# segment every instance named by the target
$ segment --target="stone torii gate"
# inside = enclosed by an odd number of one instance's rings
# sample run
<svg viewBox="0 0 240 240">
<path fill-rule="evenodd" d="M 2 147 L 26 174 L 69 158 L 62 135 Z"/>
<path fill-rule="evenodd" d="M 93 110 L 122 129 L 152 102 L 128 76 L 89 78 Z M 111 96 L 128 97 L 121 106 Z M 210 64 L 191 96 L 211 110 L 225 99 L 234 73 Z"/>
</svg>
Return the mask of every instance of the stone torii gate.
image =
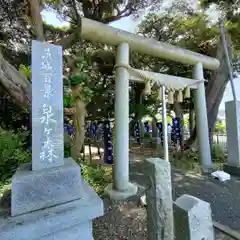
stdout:
<svg viewBox="0 0 240 240">
<path fill-rule="evenodd" d="M 112 27 L 86 18 L 82 18 L 82 22 L 81 37 L 86 40 L 97 42 L 117 47 L 116 59 L 115 98 L 115 121 L 114 158 L 114 163 L 113 184 L 111 184 L 105 189 L 107 194 L 114 199 L 123 199 L 135 194 L 137 191 L 137 187 L 129 182 L 129 80 L 140 81 L 146 81 L 150 80 L 163 87 L 163 95 L 165 88 L 176 89 L 182 89 L 188 87 L 196 89 L 195 94 L 196 124 L 202 170 L 205 172 L 211 169 L 212 165 L 209 139 L 208 124 L 206 105 L 203 68 L 210 70 L 216 70 L 221 63 L 216 59 L 183 49 L 151 39 L 124 31 Z M 184 78 L 134 69 L 129 66 L 129 49 L 145 54 L 186 64 L 193 65 L 193 79 Z M 165 144 L 165 159 L 168 155 L 166 142 Z M 166 133 L 166 120 L 165 123 L 165 129 L 164 133 Z M 163 100 L 163 109 L 165 105 Z"/>
</svg>

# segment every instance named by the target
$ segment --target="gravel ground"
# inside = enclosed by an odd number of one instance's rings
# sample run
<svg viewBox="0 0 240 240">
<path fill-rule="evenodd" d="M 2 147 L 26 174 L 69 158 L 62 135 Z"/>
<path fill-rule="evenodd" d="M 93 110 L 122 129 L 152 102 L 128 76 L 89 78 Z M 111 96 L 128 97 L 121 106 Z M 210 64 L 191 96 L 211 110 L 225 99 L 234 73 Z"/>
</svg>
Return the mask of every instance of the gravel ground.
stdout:
<svg viewBox="0 0 240 240">
<path fill-rule="evenodd" d="M 94 240 L 122 240 L 126 239 L 133 240 L 142 240 L 146 239 L 146 209 L 140 205 L 139 197 L 144 194 L 145 184 L 146 180 L 143 173 L 143 165 L 142 161 L 135 161 L 136 159 L 130 163 L 130 175 L 131 181 L 136 183 L 139 187 L 139 191 L 137 195 L 124 201 L 113 201 L 106 198 L 104 199 L 105 211 L 105 215 L 99 218 L 94 221 Z M 186 175 L 176 170 L 172 170 L 173 199 L 175 199 L 183 194 L 187 193 L 200 198 L 210 203 L 212 208 L 213 218 L 215 221 L 228 226 L 233 229 L 240 231 L 240 180 L 238 179 L 232 178 L 230 182 L 224 184 L 206 176 L 205 177 L 196 175 Z M 217 240 L 232 240 L 232 238 L 216 230 L 215 233 Z"/>
<path fill-rule="evenodd" d="M 147 239 L 146 226 L 146 211 L 144 207 L 140 206 L 139 202 L 135 200 L 130 200 L 117 202 L 108 200 L 109 199 L 104 199 L 105 209 L 105 216 L 99 218 L 94 221 L 94 240 L 145 240 Z M 217 231 L 215 232 L 216 240 L 232 240 L 234 239 Z"/>
</svg>

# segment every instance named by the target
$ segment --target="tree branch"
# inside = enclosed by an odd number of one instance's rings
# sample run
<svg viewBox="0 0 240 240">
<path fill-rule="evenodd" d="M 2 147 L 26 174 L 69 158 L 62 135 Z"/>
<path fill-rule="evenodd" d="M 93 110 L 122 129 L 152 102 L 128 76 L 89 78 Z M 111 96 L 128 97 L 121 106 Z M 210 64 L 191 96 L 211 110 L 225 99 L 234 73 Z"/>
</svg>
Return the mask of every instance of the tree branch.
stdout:
<svg viewBox="0 0 240 240">
<path fill-rule="evenodd" d="M 76 32 L 75 32 L 60 40 L 56 42 L 52 42 L 57 45 L 61 45 L 63 49 L 65 49 L 69 48 L 75 43 L 79 40 L 80 32 L 79 34 L 80 29 L 79 32 L 77 29 Z"/>
<path fill-rule="evenodd" d="M 28 0 L 30 7 L 30 11 L 31 15 L 32 23 L 35 29 L 35 31 L 36 39 L 40 41 L 44 41 L 45 37 L 44 38 L 43 23 L 41 13 L 40 3 L 39 0 Z"/>
<path fill-rule="evenodd" d="M 0 51 L 0 82 L 9 94 L 13 97 L 22 108 L 29 108 L 31 104 L 31 85 L 30 83 L 23 74 L 22 74 L 14 67 L 9 63 L 5 60 Z"/>
<path fill-rule="evenodd" d="M 81 24 L 81 18 L 78 12 L 77 7 L 76 0 L 72 0 L 73 5 L 73 9 L 76 15 L 76 19 L 77 25 Z"/>
<path fill-rule="evenodd" d="M 106 18 L 104 18 L 101 22 L 106 24 L 112 22 L 116 21 L 122 18 L 130 16 L 132 13 L 133 15 L 134 9 L 132 8 L 132 4 L 128 3 L 130 4 L 127 4 L 125 8 L 121 11 L 118 10 L 118 14 L 115 16 L 110 16 Z"/>
</svg>

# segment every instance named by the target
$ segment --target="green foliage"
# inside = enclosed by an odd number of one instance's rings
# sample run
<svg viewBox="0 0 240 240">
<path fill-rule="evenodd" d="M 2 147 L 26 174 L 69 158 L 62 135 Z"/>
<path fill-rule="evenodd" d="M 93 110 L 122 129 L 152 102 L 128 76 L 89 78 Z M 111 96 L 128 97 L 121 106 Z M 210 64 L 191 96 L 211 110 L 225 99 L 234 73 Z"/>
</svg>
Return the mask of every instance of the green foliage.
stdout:
<svg viewBox="0 0 240 240">
<path fill-rule="evenodd" d="M 148 112 L 146 106 L 142 104 L 132 103 L 130 106 L 130 112 L 135 112 L 138 117 L 141 118 L 141 117 L 149 114 L 149 110 Z"/>
<path fill-rule="evenodd" d="M 201 173 L 201 166 L 199 152 L 194 150 L 187 150 L 183 152 L 174 151 L 170 150 L 169 154 L 170 156 L 170 160 L 173 166 L 180 169 L 184 171 L 197 172 Z M 225 151 L 223 146 L 220 144 L 213 144 L 211 150 L 213 165 L 214 168 L 219 169 L 226 160 L 227 155 Z"/>
<path fill-rule="evenodd" d="M 212 22 L 208 15 L 202 11 L 196 11 L 194 12 L 186 10 L 182 13 L 175 5 L 175 8 L 171 8 L 166 12 L 160 14 L 156 13 L 152 13 L 146 16 L 139 26 L 138 32 L 147 37 L 155 38 L 155 39 L 172 44 L 203 54 L 216 57 L 214 49 L 218 43 L 220 34 L 218 23 Z M 159 61 L 159 59 L 142 57 L 141 59 L 144 61 L 145 65 L 154 69 L 158 68 L 161 71 L 168 74 L 186 77 L 191 77 L 192 71 L 192 67 L 186 66 L 170 61 Z M 229 21 L 225 23 L 227 30 L 230 32 L 233 42 L 232 46 L 235 50 L 239 44 L 239 32 L 238 30 L 240 21 L 236 23 Z"/>
<path fill-rule="evenodd" d="M 150 139 L 151 135 L 149 132 L 144 132 L 144 139 Z"/>
<path fill-rule="evenodd" d="M 171 116 L 167 116 L 167 122 L 168 124 L 172 124 L 172 117 Z"/>
<path fill-rule="evenodd" d="M 224 163 L 226 159 L 226 153 L 223 146 L 219 144 L 213 144 L 212 149 L 212 158 L 214 162 Z"/>
<path fill-rule="evenodd" d="M 102 195 L 104 192 L 105 187 L 112 181 L 112 169 L 106 168 L 99 166 L 88 164 L 83 164 L 81 165 L 82 173 L 84 178 L 95 190 L 99 195 Z"/>
<path fill-rule="evenodd" d="M 64 106 L 65 108 L 69 108 L 72 107 L 72 97 L 69 93 L 68 95 L 64 95 Z"/>
<path fill-rule="evenodd" d="M 184 124 L 185 126 L 189 124 L 189 120 L 188 119 L 184 119 Z"/>
<path fill-rule="evenodd" d="M 80 75 L 76 75 L 69 78 L 70 82 L 71 85 L 74 86 L 84 83 L 84 81 L 88 80 L 87 79 L 87 75 L 86 74 L 82 74 Z"/>
<path fill-rule="evenodd" d="M 145 36 L 154 38 L 161 41 L 166 42 L 204 54 L 211 55 L 213 47 L 216 45 L 218 39 L 219 33 L 219 29 L 218 25 L 211 25 L 207 15 L 203 13 L 199 13 L 191 14 L 187 12 L 185 13 L 178 12 L 174 15 L 172 11 L 170 12 L 171 8 L 169 11 L 161 14 L 160 15 L 155 13 L 149 14 L 145 19 L 139 26 L 139 32 Z M 178 63 L 167 61 L 158 62 L 159 68 L 169 74 L 186 76 L 190 77 L 191 69 Z M 157 64 L 156 60 L 151 63 L 153 64 Z"/>
<path fill-rule="evenodd" d="M 196 152 L 191 150 L 187 150 L 189 151 L 179 152 L 173 151 L 175 152 L 170 151 L 169 156 L 170 154 L 170 160 L 172 164 L 175 168 L 181 169 L 182 171 L 199 172 L 201 171 L 200 161 L 198 152 Z"/>
<path fill-rule="evenodd" d="M 70 143 L 64 143 L 64 157 L 66 158 L 71 157 L 71 147 Z"/>
<path fill-rule="evenodd" d="M 3 181 L 7 179 L 12 176 L 16 169 L 21 163 L 25 163 L 30 161 L 31 154 L 28 151 L 24 150 L 23 145 L 25 140 L 28 133 L 29 132 L 21 132 L 17 133 L 17 134 L 12 131 L 8 130 L 3 129 L 5 128 L 0 127 L 0 172 L 1 180 Z"/>
<path fill-rule="evenodd" d="M 167 124 L 172 124 L 172 117 L 168 115 L 167 116 Z M 161 116 L 157 116 L 157 120 L 160 122 L 162 122 L 162 116 L 160 115 Z"/>
<path fill-rule="evenodd" d="M 216 48 L 219 42 L 220 31 L 219 30 L 219 25 L 217 21 L 212 21 L 206 12 L 200 10 L 190 10 L 186 8 L 181 10 L 178 6 L 168 10 L 159 14 L 157 12 L 148 14 L 139 26 L 138 32 L 143 36 L 153 38 L 159 41 L 165 42 L 209 56 L 216 57 Z M 139 62 L 141 63 L 140 67 L 150 69 L 156 72 L 161 72 L 166 74 L 185 77 L 192 78 L 192 66 L 184 65 L 171 61 L 161 60 L 148 56 L 135 55 L 135 62 Z M 225 23 L 226 28 L 232 39 L 231 47 L 233 47 L 233 68 L 236 73 L 240 68 L 240 64 L 238 51 L 239 47 L 239 39 L 240 35 L 239 32 L 240 26 L 239 28 L 240 21 L 236 22 L 230 20 Z M 183 109 L 187 109 L 193 105 L 193 99 L 189 99 L 188 101 L 185 100 L 181 106 Z M 205 78 L 215 81 L 215 79 L 211 72 L 206 70 L 204 73 Z M 216 116 L 209 116 L 210 119 Z M 158 90 L 153 88 L 153 92 Z M 212 100 L 207 99 L 207 102 Z M 151 104 L 156 104 L 156 101 Z M 219 98 L 221 100 L 220 95 Z"/>
<path fill-rule="evenodd" d="M 6 99 L 7 106 L 1 106 L 2 108 L 2 113 L 0 119 L 3 125 L 7 126 L 7 128 L 10 128 L 16 130 L 24 126 L 27 127 L 29 126 L 29 115 L 28 110 L 22 108 L 14 102 L 8 99 Z M 1 96 L 3 98 L 4 98 L 2 94 Z"/>
<path fill-rule="evenodd" d="M 219 30 L 218 25 L 211 25 L 207 15 L 201 12 L 193 12 L 187 9 L 181 12 L 177 5 L 160 14 L 158 13 L 151 13 L 146 16 L 139 26 L 138 33 L 144 36 L 168 43 L 197 52 L 207 55 L 211 55 L 215 54 L 214 50 L 218 42 Z M 143 55 L 145 56 L 139 55 L 134 55 L 135 59 L 134 67 L 139 68 L 146 68 L 156 72 L 161 72 L 165 74 L 192 78 L 192 67 L 171 61 L 165 60 Z M 157 98 L 156 100 L 158 88 L 153 87 L 151 96 L 155 96 L 155 97 L 150 105 L 156 106 Z M 192 103 L 188 100 L 182 104 L 182 108 L 187 107 Z M 206 78 L 209 78 L 209 72 L 206 72 Z"/>
<path fill-rule="evenodd" d="M 81 91 L 81 93 L 85 102 L 85 103 L 89 103 L 91 101 L 94 94 L 94 91 L 85 85 L 85 87 L 84 85 Z"/>
<path fill-rule="evenodd" d="M 199 3 L 200 3 L 202 7 L 207 8 L 214 6 L 217 10 L 220 10 L 222 15 L 224 15 L 227 20 L 230 20 L 237 23 L 237 22 L 239 23 L 240 16 L 239 7 L 239 1 L 237 0 L 200 0 Z"/>
<path fill-rule="evenodd" d="M 214 132 L 217 133 L 221 134 L 225 134 L 226 132 L 226 126 L 225 122 L 221 121 L 217 121 L 216 123 Z"/>
<path fill-rule="evenodd" d="M 30 82 L 31 79 L 31 68 L 23 64 L 20 64 L 19 69 L 19 71 L 23 73 Z"/>
<path fill-rule="evenodd" d="M 94 91 L 89 87 L 89 83 L 91 80 L 91 75 L 92 71 L 91 68 L 91 64 L 85 59 L 87 59 L 86 55 L 84 59 L 84 57 L 79 57 L 74 59 L 74 62 L 72 67 L 72 71 L 68 79 L 64 81 L 70 83 L 70 86 L 75 86 L 79 85 L 82 86 L 78 89 L 80 89 L 79 95 L 84 101 L 86 103 L 90 102 L 92 98 L 93 94 Z M 69 97 L 67 96 L 65 105 L 66 104 L 72 105 L 71 104 Z"/>
<path fill-rule="evenodd" d="M 45 0 L 45 2 L 44 0 L 45 4 L 55 4 L 55 5 L 58 9 L 61 5 L 61 0 Z"/>
</svg>

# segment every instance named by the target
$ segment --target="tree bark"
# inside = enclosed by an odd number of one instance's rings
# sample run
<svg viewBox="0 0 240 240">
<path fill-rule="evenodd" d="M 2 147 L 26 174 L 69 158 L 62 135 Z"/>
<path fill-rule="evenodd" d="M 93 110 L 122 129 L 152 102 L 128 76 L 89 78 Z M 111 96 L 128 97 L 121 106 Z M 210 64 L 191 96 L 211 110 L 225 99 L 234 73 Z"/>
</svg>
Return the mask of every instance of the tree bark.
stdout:
<svg viewBox="0 0 240 240">
<path fill-rule="evenodd" d="M 140 107 L 142 104 L 143 96 L 142 91 L 143 93 L 144 85 L 142 84 L 136 84 L 134 87 L 135 95 L 134 100 L 137 105 L 138 105 L 135 110 L 135 114 L 134 118 L 131 122 L 130 127 L 130 131 L 132 135 L 134 131 L 134 126 L 139 120 L 140 128 L 140 136 L 143 137 L 144 135 L 144 129 L 140 121 L 141 121 L 142 117 L 142 110 L 141 112 Z"/>
<path fill-rule="evenodd" d="M 3 86 L 6 90 L 13 98 L 17 104 L 23 108 L 30 110 L 31 102 L 32 95 L 31 84 L 26 77 L 7 61 L 4 58 L 1 52 L 0 53 L 0 81 Z M 41 10 L 39 0 L 29 0 L 30 9 L 33 26 L 35 27 L 36 37 L 39 40 L 43 41 L 44 39 L 42 20 L 41 14 Z"/>
<path fill-rule="evenodd" d="M 217 57 L 220 61 L 220 67 L 218 71 L 214 72 L 212 77 L 214 81 L 210 81 L 207 85 L 206 89 L 207 109 L 208 116 L 209 132 L 209 136 L 212 137 L 214 131 L 218 113 L 219 106 L 222 100 L 226 86 L 229 80 L 229 77 L 227 64 L 222 44 L 220 44 L 220 45 L 217 52 Z M 232 54 L 229 54 L 231 58 L 232 58 Z M 229 52 L 231 52 L 231 50 L 229 47 Z"/>
<path fill-rule="evenodd" d="M 156 119 L 155 115 L 151 116 L 152 118 L 152 137 L 154 138 L 158 137 L 158 129 L 156 125 L 157 121 L 157 117 Z"/>
<path fill-rule="evenodd" d="M 181 122 L 181 127 L 183 127 L 183 122 L 184 120 L 183 115 L 183 111 L 180 103 L 175 101 L 173 105 L 174 109 L 174 110 L 176 117 L 179 117 Z"/>
<path fill-rule="evenodd" d="M 76 160 L 77 160 L 81 157 L 81 153 L 83 146 L 84 142 L 85 130 L 84 128 L 85 124 L 85 120 L 86 110 L 84 100 L 83 102 L 80 96 L 80 86 L 72 86 L 72 94 L 73 106 L 75 109 L 76 110 L 74 115 L 73 116 L 73 121 L 75 129 L 75 135 L 72 143 L 71 150 L 71 156 Z"/>
<path fill-rule="evenodd" d="M 31 92 L 31 84 L 24 75 L 20 72 L 7 61 L 4 59 L 2 54 L 0 51 L 0 81 L 3 86 L 6 90 L 13 98 L 17 104 L 23 108 L 28 108 L 26 109 L 30 110 L 31 100 L 32 95 Z"/>
<path fill-rule="evenodd" d="M 36 39 L 40 41 L 44 41 L 45 40 L 43 28 L 43 23 L 41 13 L 40 1 L 38 0 L 28 0 L 30 7 L 31 18 L 33 27 L 34 27 Z"/>
</svg>

